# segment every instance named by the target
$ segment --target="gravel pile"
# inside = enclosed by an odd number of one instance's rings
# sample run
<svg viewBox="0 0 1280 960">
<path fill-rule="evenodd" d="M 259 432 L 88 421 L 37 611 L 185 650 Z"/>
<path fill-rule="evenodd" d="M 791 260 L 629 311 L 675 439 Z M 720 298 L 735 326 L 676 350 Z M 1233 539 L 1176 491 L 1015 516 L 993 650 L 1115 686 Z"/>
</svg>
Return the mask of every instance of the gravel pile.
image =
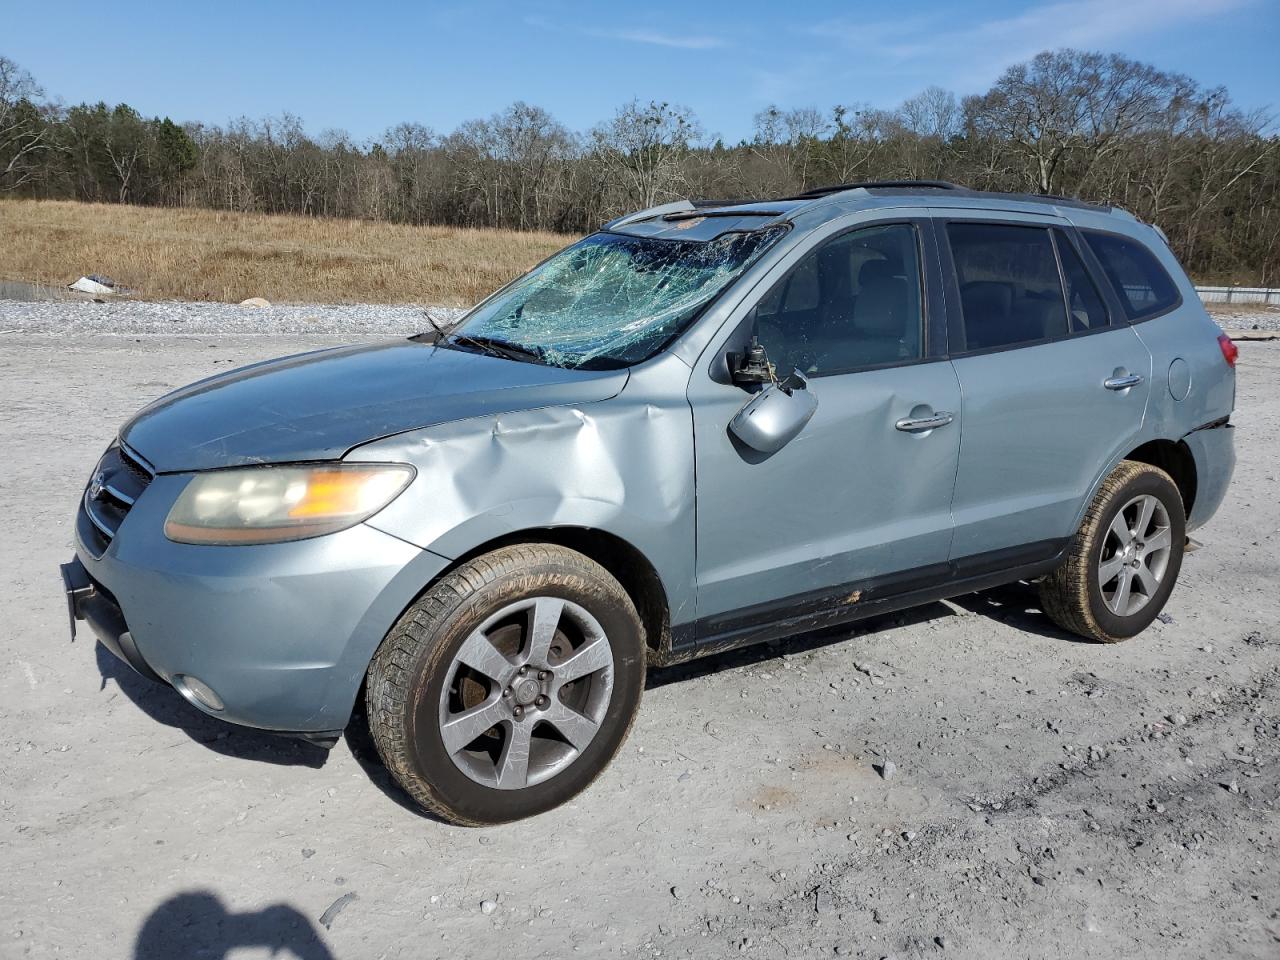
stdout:
<svg viewBox="0 0 1280 960">
<path fill-rule="evenodd" d="M 1224 330 L 1237 331 L 1280 331 L 1280 308 L 1243 308 L 1238 305 L 1216 304 L 1208 304 L 1207 308 L 1211 316 Z"/>
<path fill-rule="evenodd" d="M 24 302 L 0 299 L 0 333 L 59 334 L 367 334 L 408 335 L 429 329 L 426 312 L 444 325 L 462 315 L 463 309 L 410 305 L 274 305 L 266 307 L 249 307 L 233 304 L 169 301 L 153 302 L 124 300 L 101 303 L 89 301 L 58 301 Z"/>
</svg>

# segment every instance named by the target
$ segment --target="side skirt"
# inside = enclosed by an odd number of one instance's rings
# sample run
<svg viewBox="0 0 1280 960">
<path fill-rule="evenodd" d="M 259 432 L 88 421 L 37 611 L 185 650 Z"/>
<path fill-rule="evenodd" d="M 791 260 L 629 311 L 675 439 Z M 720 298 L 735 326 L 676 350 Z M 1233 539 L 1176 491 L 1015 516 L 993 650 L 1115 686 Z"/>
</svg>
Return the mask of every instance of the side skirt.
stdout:
<svg viewBox="0 0 1280 960">
<path fill-rule="evenodd" d="M 867 579 L 764 603 L 672 627 L 670 649 L 649 657 L 653 666 L 668 666 L 746 646 L 826 628 L 1043 575 L 1058 567 L 1070 542 L 1069 538 L 1045 541 L 977 555 L 883 577 Z"/>
</svg>

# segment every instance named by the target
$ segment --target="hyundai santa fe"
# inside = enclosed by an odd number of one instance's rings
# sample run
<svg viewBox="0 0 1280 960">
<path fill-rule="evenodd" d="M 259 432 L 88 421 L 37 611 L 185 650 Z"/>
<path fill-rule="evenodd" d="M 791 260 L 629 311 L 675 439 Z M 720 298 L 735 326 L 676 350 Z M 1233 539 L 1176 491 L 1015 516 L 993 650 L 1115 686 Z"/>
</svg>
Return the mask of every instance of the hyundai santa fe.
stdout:
<svg viewBox="0 0 1280 960">
<path fill-rule="evenodd" d="M 332 746 L 364 689 L 371 736 L 394 778 L 426 809 L 458 824 L 493 824 L 546 811 L 581 792 L 617 752 L 636 714 L 647 669 L 1019 580 L 1037 583 L 1043 613 L 1063 630 L 1108 643 L 1137 635 L 1155 619 L 1174 588 L 1189 534 L 1219 508 L 1233 468 L 1234 346 L 1211 321 L 1160 232 L 1122 211 L 1059 198 L 983 193 L 935 181 L 843 185 L 769 202 L 680 201 L 618 218 L 493 294 L 452 327 L 393 342 L 323 350 L 245 367 L 171 392 L 122 427 L 93 472 L 76 515 L 76 557 L 62 569 L 71 613 L 140 674 L 171 686 L 207 715 Z"/>
</svg>

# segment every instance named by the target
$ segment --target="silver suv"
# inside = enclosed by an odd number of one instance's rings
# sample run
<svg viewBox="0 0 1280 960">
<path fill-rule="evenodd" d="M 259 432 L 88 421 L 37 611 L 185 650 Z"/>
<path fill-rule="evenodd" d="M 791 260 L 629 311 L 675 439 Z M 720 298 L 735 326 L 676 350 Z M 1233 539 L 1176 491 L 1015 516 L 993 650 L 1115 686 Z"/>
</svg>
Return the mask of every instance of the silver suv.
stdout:
<svg viewBox="0 0 1280 960">
<path fill-rule="evenodd" d="M 625 216 L 551 258 L 475 307 L 456 328 L 384 344 L 327 350 L 249 366 L 162 397 L 126 424 L 95 470 L 78 509 L 76 558 L 63 568 L 70 607 L 116 655 L 214 717 L 332 745 L 347 724 L 363 686 L 372 735 L 390 771 L 420 805 L 455 822 L 487 825 L 549 810 L 583 790 L 620 748 L 641 699 L 646 669 L 1018 580 L 1038 581 L 1044 613 L 1061 628 L 1107 643 L 1139 634 L 1160 612 L 1175 584 L 1188 534 L 1221 504 L 1233 467 L 1234 346 L 1209 319 L 1160 233 L 1124 212 L 1063 199 L 981 193 L 942 183 L 849 184 L 765 203 L 683 201 Z"/>
</svg>

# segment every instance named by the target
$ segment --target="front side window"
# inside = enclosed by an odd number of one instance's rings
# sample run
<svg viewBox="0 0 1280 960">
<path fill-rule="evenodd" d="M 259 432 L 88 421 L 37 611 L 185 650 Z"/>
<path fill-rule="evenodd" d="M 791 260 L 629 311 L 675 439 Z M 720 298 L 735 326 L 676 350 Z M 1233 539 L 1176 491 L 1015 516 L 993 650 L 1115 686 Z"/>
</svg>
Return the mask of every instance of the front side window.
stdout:
<svg viewBox="0 0 1280 960">
<path fill-rule="evenodd" d="M 754 331 L 782 378 L 796 368 L 813 377 L 917 359 L 923 355 L 921 278 L 916 228 L 908 224 L 893 224 L 857 230 L 828 240 L 802 258 L 756 305 Z"/>
<path fill-rule="evenodd" d="M 654 356 L 693 321 L 707 304 L 785 231 L 779 228 L 761 231 L 728 233 L 710 241 L 651 239 L 611 233 L 594 234 L 549 259 L 493 299 L 474 310 L 441 344 L 461 349 L 490 348 L 497 352 L 559 366 L 597 369 L 629 366 Z"/>
<path fill-rule="evenodd" d="M 950 223 L 947 230 L 959 287 L 966 348 L 974 350 L 1013 346 L 1066 335 L 1067 325 L 1064 295 L 1049 231 L 1041 227 L 983 223 Z"/>
<path fill-rule="evenodd" d="M 1152 253 L 1137 241 L 1110 234 L 1082 231 L 1083 236 L 1102 266 L 1130 320 L 1140 320 L 1168 310 L 1177 304 L 1180 298 L 1174 282 Z"/>
</svg>

